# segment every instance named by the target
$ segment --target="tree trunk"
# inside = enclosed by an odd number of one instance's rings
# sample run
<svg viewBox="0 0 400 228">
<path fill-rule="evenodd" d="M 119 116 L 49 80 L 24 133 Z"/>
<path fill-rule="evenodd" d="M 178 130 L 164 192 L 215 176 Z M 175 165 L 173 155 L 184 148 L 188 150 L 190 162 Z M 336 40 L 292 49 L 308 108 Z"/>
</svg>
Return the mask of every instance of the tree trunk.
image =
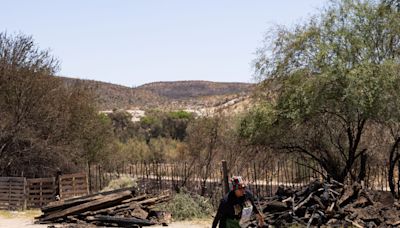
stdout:
<svg viewBox="0 0 400 228">
<path fill-rule="evenodd" d="M 91 166 L 90 168 L 91 164 L 89 160 L 87 163 L 88 167 L 88 177 L 89 191 L 90 195 L 92 192 L 92 188 L 91 173 Z"/>
<path fill-rule="evenodd" d="M 400 142 L 400 137 L 398 137 L 392 147 L 390 151 L 389 158 L 389 166 L 388 179 L 390 190 L 392 195 L 397 198 L 399 197 L 396 193 L 395 189 L 394 176 L 394 172 L 395 166 L 397 162 L 400 158 L 400 154 L 397 151 L 398 146 Z"/>
<path fill-rule="evenodd" d="M 367 154 L 362 154 L 360 158 L 360 170 L 359 174 L 358 179 L 359 182 L 364 181 L 364 180 L 366 176 L 366 168 L 367 158 Z"/>
</svg>

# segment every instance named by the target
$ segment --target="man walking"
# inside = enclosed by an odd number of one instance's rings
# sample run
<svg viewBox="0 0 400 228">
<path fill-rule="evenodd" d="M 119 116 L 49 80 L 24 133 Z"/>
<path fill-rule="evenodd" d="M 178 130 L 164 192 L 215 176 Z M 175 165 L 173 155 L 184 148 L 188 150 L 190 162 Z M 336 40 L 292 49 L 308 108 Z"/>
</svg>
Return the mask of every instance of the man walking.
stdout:
<svg viewBox="0 0 400 228">
<path fill-rule="evenodd" d="M 250 191 L 246 190 L 246 185 L 243 180 L 241 176 L 233 176 L 231 179 L 231 191 L 222 199 L 212 225 L 212 228 L 216 228 L 218 223 L 220 228 L 240 228 L 243 223 L 249 220 L 253 211 L 256 215 L 258 220 L 258 226 L 264 226 L 264 222 L 262 214 L 260 213 L 255 205 L 253 196 Z"/>
</svg>

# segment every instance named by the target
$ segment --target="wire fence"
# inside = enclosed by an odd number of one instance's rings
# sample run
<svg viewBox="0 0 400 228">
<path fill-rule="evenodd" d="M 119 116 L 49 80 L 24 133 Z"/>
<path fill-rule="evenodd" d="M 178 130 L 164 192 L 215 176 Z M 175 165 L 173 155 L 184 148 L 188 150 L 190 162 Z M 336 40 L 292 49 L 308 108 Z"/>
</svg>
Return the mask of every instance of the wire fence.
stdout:
<svg viewBox="0 0 400 228">
<path fill-rule="evenodd" d="M 99 165 L 95 165 L 91 166 L 89 182 L 90 190 L 94 192 L 100 191 L 112 180 L 122 177 L 130 177 L 135 179 L 138 185 L 139 191 L 146 192 L 155 193 L 169 189 L 177 191 L 183 188 L 189 191 L 208 197 L 214 205 L 217 205 L 220 199 L 225 193 L 223 180 L 224 175 L 221 163 L 214 163 L 209 165 L 209 167 L 191 162 L 161 163 L 138 162 L 133 164 L 124 164 L 114 169 L 105 169 Z M 258 161 L 246 163 L 239 165 L 231 165 L 227 172 L 226 176 L 239 175 L 248 181 L 248 187 L 254 194 L 258 198 L 270 197 L 275 193 L 279 186 L 290 187 L 297 187 L 307 185 L 312 179 L 322 179 L 325 173 L 316 163 L 308 162 L 307 168 L 303 163 L 299 163 L 296 159 L 272 159 L 268 161 Z M 385 164 L 378 164 L 368 167 L 364 183 L 369 189 L 388 191 L 388 166 Z M 396 183 L 398 183 L 398 173 L 395 176 Z M 346 181 L 351 184 L 351 178 Z"/>
</svg>

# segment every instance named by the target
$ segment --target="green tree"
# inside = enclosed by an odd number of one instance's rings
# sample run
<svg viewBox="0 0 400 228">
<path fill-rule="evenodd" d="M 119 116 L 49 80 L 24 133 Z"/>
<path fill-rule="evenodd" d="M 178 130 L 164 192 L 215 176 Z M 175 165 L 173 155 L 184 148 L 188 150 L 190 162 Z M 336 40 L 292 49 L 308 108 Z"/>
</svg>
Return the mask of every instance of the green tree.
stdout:
<svg viewBox="0 0 400 228">
<path fill-rule="evenodd" d="M 399 89 L 400 19 L 399 12 L 379 2 L 373 1 L 346 0 L 332 3 L 320 16 L 311 19 L 303 25 L 298 25 L 294 29 L 278 28 L 271 36 L 266 38 L 265 46 L 258 51 L 258 57 L 255 61 L 256 74 L 265 80 L 260 85 L 269 91 L 275 90 L 276 96 L 268 102 L 265 100 L 244 119 L 241 126 L 241 134 L 256 144 L 268 145 L 276 149 L 297 153 L 314 160 L 331 176 L 339 181 L 344 181 L 352 169 L 357 159 L 367 152 L 371 146 L 365 135 L 368 126 L 372 126 L 392 119 L 399 121 L 398 111 L 400 96 Z M 265 89 L 261 96 L 269 95 Z"/>
<path fill-rule="evenodd" d="M 5 33 L 0 33 L 0 163 L 0 175 L 21 175 L 30 177 L 51 175 L 59 169 L 66 171 L 82 168 L 92 158 L 94 153 L 99 153 L 107 141 L 102 136 L 107 132 L 104 120 L 98 113 L 95 105 L 95 101 L 90 91 L 77 84 L 73 85 L 67 85 L 59 78 L 54 76 L 59 67 L 57 60 L 46 51 L 40 50 L 30 36 L 20 35 L 9 35 Z"/>
<path fill-rule="evenodd" d="M 169 112 L 163 120 L 162 122 L 164 131 L 168 133 L 166 134 L 173 139 L 183 141 L 187 134 L 186 130 L 189 123 L 193 118 L 192 114 L 184 111 L 175 111 L 173 112 Z"/>
<path fill-rule="evenodd" d="M 206 191 L 206 181 L 212 171 L 211 167 L 218 153 L 218 145 L 220 144 L 221 136 L 221 128 L 222 116 L 215 116 L 213 117 L 202 117 L 198 118 L 190 123 L 188 127 L 188 135 L 186 139 L 187 144 L 189 153 L 189 157 L 192 161 L 190 164 L 189 170 L 192 170 L 194 165 L 197 165 L 202 168 L 200 175 L 201 179 L 201 187 L 202 185 L 201 195 L 204 195 Z"/>
<path fill-rule="evenodd" d="M 119 139 L 119 140 L 123 142 L 127 142 L 129 139 L 133 137 L 133 131 L 131 130 L 135 129 L 135 126 L 131 119 L 132 119 L 132 115 L 129 113 L 125 111 L 121 110 L 114 110 L 112 113 L 108 114 L 109 118 L 111 119 L 114 133 Z"/>
</svg>

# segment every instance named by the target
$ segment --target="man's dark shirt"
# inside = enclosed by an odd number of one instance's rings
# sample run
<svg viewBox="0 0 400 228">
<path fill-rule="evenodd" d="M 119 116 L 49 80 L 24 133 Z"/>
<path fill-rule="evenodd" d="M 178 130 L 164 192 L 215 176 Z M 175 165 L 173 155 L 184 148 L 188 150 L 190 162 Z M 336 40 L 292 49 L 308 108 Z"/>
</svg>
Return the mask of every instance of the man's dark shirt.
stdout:
<svg viewBox="0 0 400 228">
<path fill-rule="evenodd" d="M 234 191 L 231 191 L 227 194 L 224 197 L 221 201 L 216 215 L 213 222 L 212 227 L 212 228 L 216 228 L 219 221 L 219 227 L 221 228 L 225 228 L 226 224 L 226 219 L 235 219 L 240 220 L 242 213 L 243 206 L 245 205 L 246 201 L 248 201 L 253 207 L 253 212 L 257 214 L 259 213 L 254 203 L 254 199 L 252 194 L 250 191 L 246 190 L 244 196 L 240 197 L 236 197 Z M 235 210 L 236 208 L 236 212 L 235 214 Z"/>
</svg>

